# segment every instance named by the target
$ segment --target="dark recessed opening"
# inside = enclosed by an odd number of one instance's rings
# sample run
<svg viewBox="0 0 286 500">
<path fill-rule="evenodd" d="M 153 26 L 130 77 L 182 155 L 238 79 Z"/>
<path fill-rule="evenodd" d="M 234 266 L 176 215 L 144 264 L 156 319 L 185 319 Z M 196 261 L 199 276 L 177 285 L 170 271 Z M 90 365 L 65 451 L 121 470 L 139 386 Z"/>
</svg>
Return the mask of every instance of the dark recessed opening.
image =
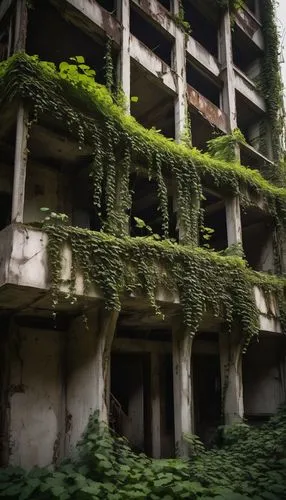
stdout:
<svg viewBox="0 0 286 500">
<path fill-rule="evenodd" d="M 103 8 L 111 13 L 115 13 L 116 11 L 116 1 L 114 0 L 97 0 L 97 1 Z"/>
<path fill-rule="evenodd" d="M 169 12 L 171 7 L 170 4 L 170 0 L 158 0 L 160 4 L 164 7 L 165 7 Z"/>
<path fill-rule="evenodd" d="M 4 229 L 7 226 L 11 223 L 12 197 L 11 194 L 6 192 L 0 191 L 0 230 Z"/>
<path fill-rule="evenodd" d="M 245 3 L 246 6 L 254 15 L 256 11 L 255 4 L 255 0 L 246 0 Z"/>
<path fill-rule="evenodd" d="M 233 60 L 234 64 L 251 78 L 256 78 L 252 76 L 253 70 L 253 64 L 258 65 L 258 70 L 255 72 L 259 74 L 260 70 L 259 63 L 260 65 L 261 52 L 257 46 L 245 32 L 235 25 L 232 31 L 232 38 Z"/>
<path fill-rule="evenodd" d="M 192 4 L 187 0 L 183 0 L 184 16 L 185 20 L 190 24 L 191 32 L 191 36 L 196 40 L 215 57 L 218 57 L 218 32 L 219 26 L 218 19 L 216 22 L 212 22 L 201 12 Z M 214 6 L 211 7 L 214 9 Z"/>
<path fill-rule="evenodd" d="M 165 136 L 174 138 L 175 134 L 174 109 L 174 98 L 154 79 L 145 73 L 140 66 L 134 63 L 131 63 L 131 96 L 138 98 L 136 103 L 131 101 L 131 113 L 144 127 L 149 128 L 154 127 L 162 132 Z"/>
<path fill-rule="evenodd" d="M 68 61 L 70 57 L 78 55 L 83 56 L 87 65 L 93 68 L 96 72 L 95 80 L 101 83 L 105 83 L 105 59 L 106 49 L 105 40 L 96 36 L 96 41 L 74 25 L 65 21 L 58 11 L 48 2 L 40 0 L 34 9 L 29 9 L 27 47 L 27 52 L 32 55 L 37 54 L 41 60 L 52 61 L 58 64 L 64 61 Z"/>
<path fill-rule="evenodd" d="M 189 107 L 190 117 L 191 121 L 192 141 L 193 146 L 203 151 L 207 151 L 207 141 L 213 138 L 214 135 L 217 135 L 217 131 L 216 127 L 206 120 L 205 117 L 200 114 L 197 109 Z"/>
<path fill-rule="evenodd" d="M 227 248 L 227 231 L 226 220 L 225 201 L 208 191 L 204 191 L 204 198 L 202 205 L 204 212 L 204 221 L 200 236 L 200 246 L 213 249 L 217 251 L 220 251 Z"/>
<path fill-rule="evenodd" d="M 220 106 L 220 88 L 216 85 L 207 77 L 200 71 L 194 65 L 187 61 L 186 67 L 186 71 L 187 83 L 197 90 L 201 94 L 218 107 Z"/>
<path fill-rule="evenodd" d="M 134 8 L 130 8 L 130 29 L 131 33 L 149 48 L 150 50 L 167 64 L 171 67 L 172 54 L 173 42 L 169 39 L 164 36 L 153 24 L 150 19 L 147 18 Z"/>
<path fill-rule="evenodd" d="M 258 271 L 274 272 L 274 264 L 273 241 L 272 237 L 273 231 L 273 220 L 257 207 L 251 207 L 244 210 L 243 209 L 241 214 L 242 228 L 242 239 L 243 247 L 246 259 L 251 268 Z"/>
<path fill-rule="evenodd" d="M 131 177 L 131 190 L 133 194 L 133 199 L 131 212 L 130 225 L 131 225 L 130 232 L 131 236 L 146 236 L 151 233 L 162 236 L 162 217 L 159 206 L 157 183 L 153 180 L 150 181 L 147 179 L 134 174 Z M 170 194 L 168 198 L 169 226 L 169 233 L 172 238 L 178 238 L 176 227 L 176 216 L 173 210 L 173 198 Z M 143 224 L 136 222 L 135 217 L 144 222 L 143 228 L 141 225 Z M 151 230 L 146 227 L 149 226 Z"/>
<path fill-rule="evenodd" d="M 259 112 L 258 108 L 254 108 L 240 93 L 236 92 L 236 99 L 237 119 L 238 127 L 242 132 L 245 137 L 246 141 L 256 149 L 259 150 L 260 146 L 260 123 L 263 118 L 263 112 Z"/>
</svg>

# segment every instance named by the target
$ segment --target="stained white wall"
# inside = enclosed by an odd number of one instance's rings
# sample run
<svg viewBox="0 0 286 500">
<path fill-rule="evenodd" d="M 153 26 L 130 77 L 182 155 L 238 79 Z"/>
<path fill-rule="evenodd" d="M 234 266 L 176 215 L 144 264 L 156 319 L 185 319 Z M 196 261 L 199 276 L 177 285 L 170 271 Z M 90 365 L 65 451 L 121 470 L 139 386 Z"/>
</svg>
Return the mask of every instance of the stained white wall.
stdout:
<svg viewBox="0 0 286 500">
<path fill-rule="evenodd" d="M 286 396 L 285 387 L 285 350 L 284 339 L 280 339 L 276 336 L 261 336 L 259 342 L 253 342 L 244 357 L 243 364 L 244 407 L 245 413 L 247 415 L 259 416 L 273 414 L 277 411 L 278 407 L 284 402 Z"/>
<path fill-rule="evenodd" d="M 11 408 L 10 442 L 11 446 L 10 464 L 30 468 L 35 465 L 42 466 L 48 466 L 57 458 L 60 450 L 60 445 L 63 416 L 64 395 L 63 391 L 62 362 L 61 358 L 62 350 L 62 334 L 57 331 L 29 329 L 25 328 L 14 332 L 12 344 L 12 358 L 10 382 L 11 392 L 10 404 Z"/>
</svg>

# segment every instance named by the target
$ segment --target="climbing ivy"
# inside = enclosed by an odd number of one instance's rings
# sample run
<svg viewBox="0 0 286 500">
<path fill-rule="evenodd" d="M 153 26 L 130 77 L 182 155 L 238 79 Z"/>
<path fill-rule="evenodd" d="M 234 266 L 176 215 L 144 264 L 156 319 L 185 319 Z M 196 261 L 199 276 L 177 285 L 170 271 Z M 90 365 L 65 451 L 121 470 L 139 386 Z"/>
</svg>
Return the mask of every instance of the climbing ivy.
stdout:
<svg viewBox="0 0 286 500">
<path fill-rule="evenodd" d="M 95 290 L 104 298 L 105 307 L 110 310 L 120 310 L 122 301 L 127 293 L 147 297 L 156 314 L 162 314 L 156 299 L 158 290 L 163 289 L 168 290 L 174 298 L 179 297 L 185 325 L 193 336 L 196 332 L 206 310 L 210 311 L 224 322 L 227 332 L 236 324 L 240 327 L 245 348 L 250 339 L 259 332 L 259 312 L 256 307 L 253 286 L 259 286 L 267 296 L 274 292 L 283 306 L 281 310 L 285 310 L 284 297 L 284 280 L 251 271 L 240 257 L 224 256 L 202 249 L 179 245 L 168 240 L 160 242 L 152 236 L 133 238 L 129 237 L 119 238 L 103 233 L 77 228 L 61 223 L 54 223 L 54 219 L 49 219 L 43 226 L 49 237 L 48 249 L 52 289 L 56 302 L 60 301 L 61 291 L 68 285 L 69 290 L 68 297 L 75 297 L 75 281 L 76 273 L 82 273 L 85 293 Z M 60 257 L 64 244 L 68 244 L 71 250 L 74 270 L 67 284 L 61 279 L 61 262 Z"/>
<path fill-rule="evenodd" d="M 104 295 L 106 308 L 120 310 L 122 293 L 143 291 L 150 303 L 159 314 L 156 293 L 160 285 L 179 295 L 186 325 L 194 335 L 206 308 L 222 317 L 228 330 L 235 321 L 240 324 L 245 344 L 259 331 L 258 315 L 253 294 L 254 275 L 264 289 L 268 290 L 270 285 L 251 272 L 240 258 L 222 256 L 196 248 L 201 220 L 200 200 L 202 196 L 202 185 L 213 187 L 224 195 L 239 195 L 243 204 L 262 201 L 280 225 L 285 221 L 286 190 L 270 183 L 257 172 L 246 168 L 233 161 L 233 156 L 219 155 L 218 141 L 223 141 L 227 151 L 242 138 L 237 130 L 231 137 L 217 139 L 209 144 L 211 155 L 167 139 L 153 129 L 147 131 L 131 117 L 124 114 L 108 90 L 94 81 L 94 73 L 79 56 L 57 68 L 53 63 L 41 62 L 37 57 L 18 54 L 0 65 L 0 96 L 6 102 L 19 97 L 23 99 L 34 118 L 40 120 L 47 113 L 83 147 L 88 145 L 91 151 L 90 172 L 93 188 L 94 204 L 101 218 L 101 233 L 86 231 L 49 221 L 45 227 L 49 235 L 48 249 L 53 302 L 55 310 L 62 284 L 60 255 L 64 244 L 69 242 L 72 252 L 72 271 L 69 286 L 69 297 L 75 301 L 75 278 L 77 269 L 83 273 L 85 292 L 93 285 Z M 163 242 L 157 242 L 150 238 L 128 238 L 128 214 L 131 204 L 129 181 L 131 172 L 153 179 L 157 185 Z M 174 179 L 180 225 L 181 241 L 188 245 L 184 247 L 169 242 L 168 198 L 167 183 L 170 178 Z M 273 289 L 283 301 L 284 285 L 269 278 Z"/>
<path fill-rule="evenodd" d="M 274 159 L 278 161 L 281 151 L 280 137 L 283 130 L 285 117 L 283 113 L 283 87 L 280 70 L 279 59 L 279 37 L 276 22 L 275 0 L 261 0 L 261 11 L 262 30 L 265 42 L 264 53 L 262 60 L 262 69 L 260 78 L 259 87 L 266 101 L 267 109 L 267 115 L 269 119 L 269 129 L 271 133 Z M 266 124 L 262 122 L 261 127 L 262 142 L 261 147 L 262 152 L 267 153 L 265 141 L 266 129 Z"/>
<path fill-rule="evenodd" d="M 186 436 L 186 441 L 192 444 L 193 454 L 189 460 L 169 459 L 156 460 L 134 452 L 126 440 L 115 435 L 103 424 L 99 422 L 97 415 L 92 415 L 86 430 L 71 459 L 66 459 L 56 468 L 34 468 L 28 472 L 18 467 L 9 467 L 0 471 L 0 498 L 15 500 L 151 500 L 181 500 L 185 499 L 224 500 L 280 500 L 286 498 L 286 412 L 284 408 L 266 424 L 259 427 L 252 427 L 244 423 L 219 429 L 214 448 L 207 450 L 196 436 Z"/>
</svg>

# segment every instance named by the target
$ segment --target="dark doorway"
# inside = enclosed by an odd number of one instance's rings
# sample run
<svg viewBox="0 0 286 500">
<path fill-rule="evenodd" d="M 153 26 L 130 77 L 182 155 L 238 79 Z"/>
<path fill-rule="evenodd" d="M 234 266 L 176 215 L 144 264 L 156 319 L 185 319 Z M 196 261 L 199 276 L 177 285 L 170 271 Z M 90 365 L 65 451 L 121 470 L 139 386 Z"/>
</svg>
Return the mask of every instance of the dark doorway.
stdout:
<svg viewBox="0 0 286 500">
<path fill-rule="evenodd" d="M 192 364 L 193 370 L 194 409 L 195 434 L 199 436 L 206 445 L 210 444 L 214 435 L 216 428 L 220 423 L 221 415 L 221 394 L 220 371 L 220 361 L 218 355 L 207 355 L 199 354 L 193 356 Z"/>
</svg>

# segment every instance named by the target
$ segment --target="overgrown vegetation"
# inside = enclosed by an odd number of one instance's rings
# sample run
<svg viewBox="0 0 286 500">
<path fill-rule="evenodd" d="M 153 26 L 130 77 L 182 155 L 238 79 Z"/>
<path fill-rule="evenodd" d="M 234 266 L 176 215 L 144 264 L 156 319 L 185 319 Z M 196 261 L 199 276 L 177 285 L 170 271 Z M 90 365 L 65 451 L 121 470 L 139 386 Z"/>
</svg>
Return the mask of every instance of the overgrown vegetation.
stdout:
<svg viewBox="0 0 286 500">
<path fill-rule="evenodd" d="M 69 300 L 76 301 L 76 272 L 83 274 L 85 294 L 95 287 L 103 296 L 106 308 L 120 310 L 122 300 L 126 294 L 135 294 L 144 296 L 157 313 L 162 314 L 155 298 L 159 289 L 170 291 L 173 297 L 179 296 L 185 325 L 192 336 L 196 333 L 205 311 L 211 311 L 215 317 L 220 317 L 223 321 L 227 333 L 234 324 L 239 325 L 241 331 L 242 345 L 245 349 L 251 338 L 259 333 L 259 312 L 256 307 L 253 286 L 258 285 L 268 297 L 271 291 L 275 294 L 281 306 L 281 314 L 285 310 L 284 280 L 251 271 L 240 257 L 232 256 L 224 256 L 199 248 L 184 247 L 169 240 L 159 241 L 152 236 L 133 238 L 116 238 L 110 235 L 73 227 L 48 220 L 43 226 L 49 237 L 49 244 L 48 248 L 52 290 L 55 309 L 60 298 L 60 292 L 67 283 Z M 67 242 L 71 249 L 73 266 L 69 283 L 63 282 L 61 278 L 61 255 L 63 247 Z"/>
<path fill-rule="evenodd" d="M 264 54 L 262 60 L 262 68 L 260 82 L 260 89 L 266 101 L 267 109 L 267 114 L 269 121 L 269 128 L 271 132 L 274 159 L 277 161 L 281 153 L 281 134 L 283 133 L 285 117 L 283 111 L 283 87 L 280 70 L 279 59 L 279 37 L 276 24 L 275 3 L 273 0 L 261 0 L 261 12 L 262 28 L 265 44 Z M 267 150 L 265 142 L 265 134 L 266 136 L 265 124 L 262 124 L 262 136 L 261 151 L 267 155 Z"/>
<path fill-rule="evenodd" d="M 51 63 L 40 62 L 36 56 L 30 57 L 20 53 L 0 65 L 0 88 L 2 100 L 6 102 L 16 98 L 22 98 L 29 106 L 34 119 L 41 118 L 45 114 L 56 120 L 59 126 L 66 128 L 71 136 L 78 140 L 80 149 L 86 143 L 92 148 L 91 175 L 94 187 L 94 201 L 100 212 L 105 215 L 103 229 L 120 235 L 126 227 L 126 210 L 130 207 L 129 174 L 131 170 L 153 179 L 157 182 L 163 234 L 168 237 L 167 179 L 173 177 L 177 194 L 177 202 L 181 223 L 184 227 L 185 242 L 197 244 L 199 205 L 202 184 L 218 191 L 224 196 L 239 194 L 242 204 L 261 201 L 274 217 L 282 223 L 285 219 L 286 189 L 277 187 L 269 182 L 256 171 L 246 168 L 235 162 L 222 161 L 182 144 L 178 144 L 164 137 L 153 129 L 147 130 L 137 123 L 135 119 L 123 113 L 121 107 L 116 105 L 112 96 L 105 87 L 96 83 L 91 75 L 81 69 L 81 63 L 66 64 L 58 69 Z"/>
<path fill-rule="evenodd" d="M 280 500 L 286 497 L 286 411 L 284 410 L 260 428 L 250 428 L 245 423 L 221 430 L 216 447 L 208 451 L 196 441 L 195 454 L 188 460 L 169 459 L 163 460 L 152 460 L 142 454 L 138 455 L 131 450 L 125 440 L 112 435 L 110 431 L 94 417 L 91 418 L 86 432 L 73 459 L 64 461 L 55 471 L 36 468 L 27 473 L 19 468 L 8 468 L 0 472 L 0 498 L 15 500 L 132 500 L 136 499 L 141 500 L 219 499 L 223 500 Z"/>
</svg>

